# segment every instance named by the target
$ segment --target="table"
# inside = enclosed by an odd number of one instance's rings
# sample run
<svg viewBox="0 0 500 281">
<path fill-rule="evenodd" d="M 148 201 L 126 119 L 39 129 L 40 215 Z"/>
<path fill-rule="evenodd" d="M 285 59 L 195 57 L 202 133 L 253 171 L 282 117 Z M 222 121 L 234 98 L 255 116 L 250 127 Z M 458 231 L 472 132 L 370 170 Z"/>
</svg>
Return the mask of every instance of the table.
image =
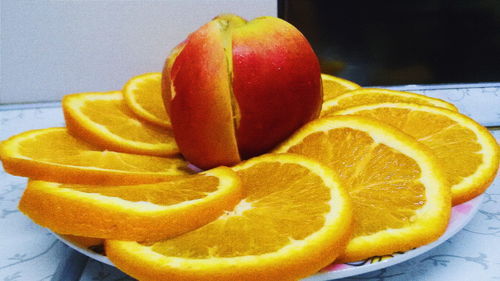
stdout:
<svg viewBox="0 0 500 281">
<path fill-rule="evenodd" d="M 400 264 L 380 270 L 342 280 L 396 281 L 413 280 L 437 281 L 446 280 L 466 281 L 471 280 L 500 280 L 500 175 L 487 191 L 479 211 L 470 223 L 461 231 L 443 244 L 424 254 Z M 51 279 L 66 250 L 66 246 L 55 238 L 49 231 L 33 223 L 17 209 L 17 204 L 25 187 L 26 179 L 9 175 L 0 168 L 0 281 L 45 281 Z M 411 90 L 444 99 L 456 104 L 462 112 L 485 124 L 487 119 L 496 118 L 500 121 L 500 85 L 486 85 L 485 86 L 468 88 L 442 87 L 437 89 Z M 65 126 L 60 102 L 23 105 L 0 105 L 0 141 L 20 132 L 32 129 Z M 134 280 L 115 268 L 90 259 L 80 280 L 85 281 L 121 281 Z M 500 141 L 500 129 L 492 129 L 492 133 Z"/>
</svg>

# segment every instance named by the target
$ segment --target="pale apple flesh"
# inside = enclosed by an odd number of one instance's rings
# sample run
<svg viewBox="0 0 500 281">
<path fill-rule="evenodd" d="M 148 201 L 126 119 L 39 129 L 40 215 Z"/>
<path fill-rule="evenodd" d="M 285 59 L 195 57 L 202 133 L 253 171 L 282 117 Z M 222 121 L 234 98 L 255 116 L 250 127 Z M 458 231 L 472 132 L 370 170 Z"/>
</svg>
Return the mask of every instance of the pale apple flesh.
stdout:
<svg viewBox="0 0 500 281">
<path fill-rule="evenodd" d="M 280 19 L 272 17 L 264 17 L 248 22 L 235 15 L 224 15 L 216 18 L 193 33 L 173 51 L 166 63 L 163 74 L 163 91 L 165 103 L 172 123 L 175 138 L 181 151 L 187 160 L 202 169 L 206 169 L 221 165 L 231 166 L 244 159 L 267 152 L 290 135 L 301 126 L 319 115 L 322 101 L 321 78 L 318 60 L 307 40 L 295 27 Z"/>
</svg>

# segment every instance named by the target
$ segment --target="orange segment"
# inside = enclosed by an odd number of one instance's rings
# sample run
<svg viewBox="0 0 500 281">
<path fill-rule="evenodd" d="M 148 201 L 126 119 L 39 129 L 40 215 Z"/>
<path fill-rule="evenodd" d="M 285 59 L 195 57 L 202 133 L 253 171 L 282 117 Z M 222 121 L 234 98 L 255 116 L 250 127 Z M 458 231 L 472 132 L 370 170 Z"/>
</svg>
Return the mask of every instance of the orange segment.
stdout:
<svg viewBox="0 0 500 281">
<path fill-rule="evenodd" d="M 124 95 L 126 104 L 136 115 L 144 120 L 166 128 L 171 128 L 170 120 L 164 106 L 161 90 L 161 73 L 147 73 L 134 77 L 127 82 L 122 90 Z"/>
<path fill-rule="evenodd" d="M 167 158 L 151 156 L 130 154 L 103 150 L 70 135 L 65 128 L 49 128 L 37 130 L 28 131 L 12 137 L 2 142 L 0 146 L 0 158 L 6 171 L 14 175 L 43 180 L 70 183 L 95 184 L 129 184 L 155 182 L 170 179 L 174 176 L 189 174 L 188 163 L 180 158 Z"/>
<path fill-rule="evenodd" d="M 233 210 L 227 212 L 216 220 L 198 229 L 171 239 L 151 244 L 143 244 L 135 242 L 110 240 L 106 241 L 106 253 L 112 262 L 127 273 L 141 280 L 232 280 L 296 280 L 316 272 L 333 261 L 343 249 L 350 233 L 351 211 L 348 195 L 341 188 L 333 171 L 310 159 L 292 154 L 275 155 L 267 154 L 244 162 L 234 167 L 243 182 L 243 199 Z"/>
<path fill-rule="evenodd" d="M 414 93 L 393 90 L 372 88 L 363 88 L 351 91 L 324 102 L 322 108 L 321 116 L 325 116 L 342 109 L 355 106 L 368 104 L 388 102 L 396 102 L 413 103 L 432 106 L 445 108 L 454 111 L 458 111 L 455 106 L 442 100 Z"/>
<path fill-rule="evenodd" d="M 373 118 L 394 126 L 402 130 L 430 148 L 434 152 L 445 172 L 445 176 L 451 185 L 453 205 L 459 204 L 469 200 L 483 192 L 495 177 L 499 164 L 499 149 L 495 139 L 486 129 L 471 119 L 459 113 L 439 108 L 414 104 L 398 103 L 382 103 L 353 107 L 334 113 L 338 115 L 359 115 Z"/>
<path fill-rule="evenodd" d="M 125 186 L 79 185 L 63 184 L 40 181 L 30 181 L 21 199 L 19 206 L 20 210 L 38 224 L 49 228 L 58 233 L 100 238 L 144 241 L 145 240 L 157 240 L 175 236 L 194 229 L 210 222 L 222 214 L 224 210 L 231 209 L 240 199 L 240 179 L 230 168 L 221 167 L 196 175 L 183 177 L 169 181 L 152 184 L 132 185 Z"/>
<path fill-rule="evenodd" d="M 361 88 L 361 86 L 351 81 L 338 77 L 326 74 L 321 74 L 323 91 L 323 100 L 326 101 L 336 97 L 349 91 Z"/>
<path fill-rule="evenodd" d="M 334 116 L 316 120 L 303 127 L 277 149 L 276 152 L 291 152 L 311 157 L 332 168 L 340 175 L 341 182 L 347 189 L 354 205 L 354 219 L 355 223 L 353 237 L 340 261 L 353 261 L 380 255 L 390 254 L 397 251 L 405 251 L 425 244 L 435 240 L 444 232 L 450 213 L 450 190 L 443 177 L 437 160 L 429 149 L 395 128 L 375 120 L 357 116 Z"/>
<path fill-rule="evenodd" d="M 166 156 L 178 154 L 179 150 L 175 142 L 171 129 L 159 127 L 140 120 L 131 112 L 124 102 L 122 92 L 109 92 L 107 93 L 83 93 L 67 95 L 63 98 L 62 103 L 65 118 L 68 129 L 71 133 L 87 141 L 102 147 L 112 150 L 131 153 L 162 156 Z"/>
</svg>

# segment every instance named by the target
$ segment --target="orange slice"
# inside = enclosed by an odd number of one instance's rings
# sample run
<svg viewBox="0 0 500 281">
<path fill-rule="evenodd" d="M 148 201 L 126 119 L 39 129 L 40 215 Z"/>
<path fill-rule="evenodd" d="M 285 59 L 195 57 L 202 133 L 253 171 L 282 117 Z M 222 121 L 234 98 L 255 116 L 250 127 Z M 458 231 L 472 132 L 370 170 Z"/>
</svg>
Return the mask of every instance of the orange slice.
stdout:
<svg viewBox="0 0 500 281">
<path fill-rule="evenodd" d="M 333 261 L 344 248 L 350 232 L 351 216 L 351 207 L 348 196 L 338 183 L 335 173 L 317 162 L 298 155 L 274 155 L 270 154 L 251 159 L 234 167 L 241 179 L 244 193 L 242 201 L 231 211 L 227 212 L 216 220 L 198 229 L 168 240 L 147 244 L 129 241 L 106 240 L 106 253 L 114 264 L 125 272 L 141 280 L 229 280 L 296 280 L 316 272 Z"/>
<path fill-rule="evenodd" d="M 154 124 L 171 129 L 170 119 L 165 109 L 161 91 L 161 73 L 146 73 L 141 75 L 134 77 L 127 82 L 122 90 L 125 98 L 126 103 L 131 110 L 138 116 L 143 119 Z"/>
<path fill-rule="evenodd" d="M 377 103 L 388 102 L 396 102 L 413 103 L 432 106 L 440 107 L 456 111 L 458 111 L 456 107 L 450 103 L 446 102 L 442 100 L 414 93 L 384 89 L 370 88 L 363 88 L 351 91 L 350 91 L 330 100 L 324 102 L 322 107 L 321 116 L 325 116 L 339 110 L 354 106 Z"/>
<path fill-rule="evenodd" d="M 347 92 L 356 89 L 361 88 L 361 86 L 351 81 L 338 77 L 326 74 L 321 74 L 323 91 L 323 101 L 329 100 Z"/>
<path fill-rule="evenodd" d="M 63 98 L 62 105 L 66 122 L 68 129 L 72 134 L 101 147 L 116 151 L 149 155 L 166 156 L 178 154 L 179 150 L 175 142 L 171 129 L 159 127 L 140 120 L 131 112 L 124 102 L 122 92 L 109 92 L 107 93 L 83 93 L 67 95 Z"/>
<path fill-rule="evenodd" d="M 91 249 L 95 247 L 103 247 L 104 243 L 104 239 L 91 237 L 80 236 L 57 234 L 58 235 L 62 238 L 70 242 L 71 243 L 75 244 L 82 248 Z"/>
<path fill-rule="evenodd" d="M 445 231 L 450 214 L 451 206 L 450 189 L 443 176 L 437 159 L 427 147 L 393 127 L 373 119 L 359 116 L 334 116 L 315 120 L 300 129 L 288 140 L 277 148 L 276 152 L 290 152 L 304 155 L 313 158 L 330 167 L 340 175 L 341 182 L 347 189 L 354 205 L 354 230 L 353 237 L 339 261 L 354 261 L 381 255 L 391 254 L 397 251 L 405 251 L 434 241 Z"/>
<path fill-rule="evenodd" d="M 430 148 L 438 158 L 445 172 L 445 176 L 451 185 L 452 201 L 454 205 L 467 201 L 484 192 L 495 177 L 499 164 L 499 150 L 497 142 L 488 130 L 469 118 L 457 112 L 435 107 L 414 104 L 398 103 L 382 103 L 353 107 L 334 113 L 338 115 L 359 115 L 373 118 L 394 126 L 413 137 Z"/>
<path fill-rule="evenodd" d="M 0 146 L 0 159 L 6 172 L 11 174 L 41 180 L 69 183 L 94 184 L 129 184 L 157 182 L 170 179 L 174 176 L 189 174 L 188 163 L 180 158 L 167 158 L 123 153 L 104 150 L 70 135 L 66 128 L 48 128 L 46 129 L 34 130 L 25 132 L 12 137 L 2 142 Z"/>
<path fill-rule="evenodd" d="M 188 176 L 165 182 L 150 184 L 119 186 L 85 185 L 76 185 L 39 181 L 30 181 L 19 203 L 19 209 L 36 223 L 58 233 L 100 238 L 143 241 L 169 238 L 194 229 L 206 224 L 220 216 L 225 210 L 232 209 L 241 198 L 241 181 L 234 171 L 225 167 L 221 167 L 195 175 Z"/>
</svg>

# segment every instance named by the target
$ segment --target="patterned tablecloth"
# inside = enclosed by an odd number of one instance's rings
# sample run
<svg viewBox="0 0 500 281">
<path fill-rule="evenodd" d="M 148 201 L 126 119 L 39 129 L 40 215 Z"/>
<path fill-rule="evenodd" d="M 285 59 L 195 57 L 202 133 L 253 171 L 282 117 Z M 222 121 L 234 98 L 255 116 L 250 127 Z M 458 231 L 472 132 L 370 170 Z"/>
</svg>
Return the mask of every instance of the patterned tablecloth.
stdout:
<svg viewBox="0 0 500 281">
<path fill-rule="evenodd" d="M 397 265 L 369 273 L 342 280 L 389 280 L 393 281 L 412 280 L 438 281 L 445 280 L 465 281 L 474 280 L 500 280 L 500 175 L 488 190 L 479 211 L 473 219 L 463 230 L 441 245 L 422 255 Z M 51 279 L 66 250 L 66 246 L 60 242 L 48 231 L 33 223 L 17 209 L 17 204 L 25 187 L 26 179 L 9 175 L 0 168 L 0 281 L 39 281 Z M 65 126 L 59 103 L 20 106 L 4 105 L 0 106 L 0 141 L 25 130 L 61 126 Z M 488 126 L 487 120 L 493 118 L 500 121 L 500 87 L 480 87 L 467 89 L 455 89 L 445 88 L 438 90 L 415 91 L 448 100 L 456 104 L 462 112 Z M 134 280 L 114 268 L 90 259 L 80 280 L 85 281 L 116 281 Z M 496 138 L 500 141 L 500 130 L 491 130 Z"/>
</svg>

